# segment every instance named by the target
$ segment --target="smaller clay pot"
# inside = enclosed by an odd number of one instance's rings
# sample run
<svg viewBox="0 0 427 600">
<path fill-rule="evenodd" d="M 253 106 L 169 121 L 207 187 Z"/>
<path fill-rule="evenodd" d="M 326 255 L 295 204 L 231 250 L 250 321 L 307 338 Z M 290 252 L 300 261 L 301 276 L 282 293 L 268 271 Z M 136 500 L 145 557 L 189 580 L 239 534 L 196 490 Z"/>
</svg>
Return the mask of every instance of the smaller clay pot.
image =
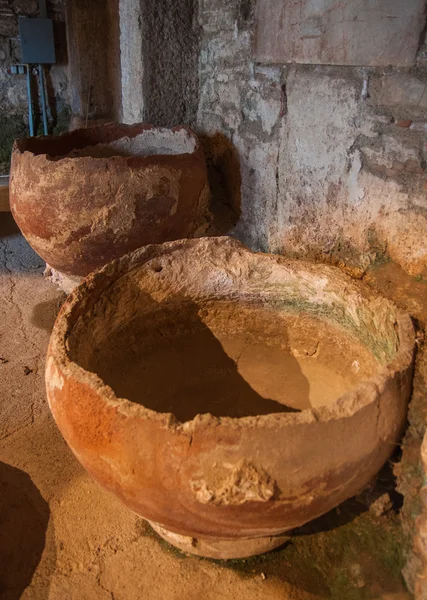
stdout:
<svg viewBox="0 0 427 600">
<path fill-rule="evenodd" d="M 61 135 L 17 140 L 13 148 L 10 190 L 11 211 L 24 236 L 36 252 L 54 269 L 71 276 L 83 276 L 111 261 L 143 245 L 194 236 L 207 224 L 209 189 L 203 152 L 194 133 L 185 127 L 166 129 L 144 124 L 128 125 L 110 123 Z"/>
</svg>

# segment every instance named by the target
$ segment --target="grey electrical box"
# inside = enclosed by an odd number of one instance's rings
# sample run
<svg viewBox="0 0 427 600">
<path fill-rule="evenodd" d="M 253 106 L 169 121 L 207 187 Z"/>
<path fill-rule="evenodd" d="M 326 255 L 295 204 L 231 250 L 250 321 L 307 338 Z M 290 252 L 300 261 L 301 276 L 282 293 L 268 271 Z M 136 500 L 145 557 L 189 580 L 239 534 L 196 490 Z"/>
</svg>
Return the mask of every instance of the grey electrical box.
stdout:
<svg viewBox="0 0 427 600">
<path fill-rule="evenodd" d="M 25 64 L 50 64 L 55 63 L 55 51 L 52 20 L 43 18 L 33 18 L 19 17 L 18 21 L 22 56 L 21 62 Z"/>
</svg>

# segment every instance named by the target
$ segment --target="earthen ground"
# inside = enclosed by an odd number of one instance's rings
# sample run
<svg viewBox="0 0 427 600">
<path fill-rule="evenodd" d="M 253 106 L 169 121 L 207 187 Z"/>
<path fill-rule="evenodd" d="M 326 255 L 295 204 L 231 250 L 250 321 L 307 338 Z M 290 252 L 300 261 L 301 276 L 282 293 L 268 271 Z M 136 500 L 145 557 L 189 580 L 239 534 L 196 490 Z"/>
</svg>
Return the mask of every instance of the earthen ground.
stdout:
<svg viewBox="0 0 427 600">
<path fill-rule="evenodd" d="M 402 600 L 411 598 L 400 575 L 405 544 L 398 511 L 402 499 L 394 491 L 390 464 L 385 468 L 370 489 L 297 532 L 286 546 L 265 556 L 240 561 L 216 562 L 183 555 L 159 539 L 147 525 L 91 480 L 71 453 L 58 431 L 47 406 L 44 385 L 44 362 L 50 331 L 63 297 L 43 276 L 44 265 L 18 233 L 9 215 L 0 215 L 0 427 L 0 598 L 6 600 L 99 600 L 170 600 L 174 599 L 275 600 L 309 600 L 317 598 L 368 600 Z M 389 288 L 399 302 L 399 280 Z M 392 509 L 385 493 L 389 493 L 394 505 Z"/>
</svg>

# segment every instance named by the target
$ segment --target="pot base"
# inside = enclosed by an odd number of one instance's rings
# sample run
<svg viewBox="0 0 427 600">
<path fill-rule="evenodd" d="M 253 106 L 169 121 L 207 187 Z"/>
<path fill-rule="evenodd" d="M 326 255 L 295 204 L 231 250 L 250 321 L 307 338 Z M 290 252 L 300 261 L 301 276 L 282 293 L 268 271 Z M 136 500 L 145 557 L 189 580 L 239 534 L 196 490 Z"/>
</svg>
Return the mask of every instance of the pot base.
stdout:
<svg viewBox="0 0 427 600">
<path fill-rule="evenodd" d="M 282 545 L 288 541 L 291 536 L 283 534 L 282 535 L 261 537 L 257 538 L 228 539 L 214 538 L 198 538 L 177 534 L 170 531 L 155 523 L 149 521 L 149 523 L 156 533 L 170 544 L 184 552 L 189 553 L 208 558 L 222 560 L 246 558 L 252 556 L 266 553 Z"/>
</svg>

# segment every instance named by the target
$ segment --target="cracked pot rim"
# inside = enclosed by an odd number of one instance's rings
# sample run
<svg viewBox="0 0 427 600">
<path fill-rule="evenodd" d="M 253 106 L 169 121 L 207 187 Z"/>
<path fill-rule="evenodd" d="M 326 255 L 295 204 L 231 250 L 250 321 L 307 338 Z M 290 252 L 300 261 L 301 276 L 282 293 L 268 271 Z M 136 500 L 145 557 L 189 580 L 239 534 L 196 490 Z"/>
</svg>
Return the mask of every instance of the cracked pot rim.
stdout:
<svg viewBox="0 0 427 600">
<path fill-rule="evenodd" d="M 147 123 L 125 124 L 113 122 L 86 128 L 81 128 L 58 135 L 54 135 L 19 138 L 14 142 L 12 150 L 12 157 L 19 157 L 28 156 L 36 160 L 62 165 L 70 161 L 74 164 L 82 164 L 82 162 L 95 161 L 100 166 L 111 162 L 137 164 L 149 163 L 156 159 L 161 159 L 166 157 L 170 160 L 189 156 L 193 156 L 201 151 L 200 143 L 196 135 L 190 128 L 185 126 L 165 127 L 160 127 Z M 170 154 L 160 153 L 143 156 L 133 155 L 125 156 L 117 154 L 109 157 L 85 156 L 67 156 L 74 150 L 81 150 L 85 148 L 102 144 L 106 145 L 127 138 L 132 139 L 143 133 L 150 132 L 167 132 L 172 140 L 176 134 L 184 133 L 193 144 L 192 149 L 187 152 L 175 152 Z M 49 148 L 54 144 L 58 146 L 62 143 L 65 147 L 62 152 L 49 152 Z M 80 143 L 86 139 L 85 143 Z"/>
</svg>

